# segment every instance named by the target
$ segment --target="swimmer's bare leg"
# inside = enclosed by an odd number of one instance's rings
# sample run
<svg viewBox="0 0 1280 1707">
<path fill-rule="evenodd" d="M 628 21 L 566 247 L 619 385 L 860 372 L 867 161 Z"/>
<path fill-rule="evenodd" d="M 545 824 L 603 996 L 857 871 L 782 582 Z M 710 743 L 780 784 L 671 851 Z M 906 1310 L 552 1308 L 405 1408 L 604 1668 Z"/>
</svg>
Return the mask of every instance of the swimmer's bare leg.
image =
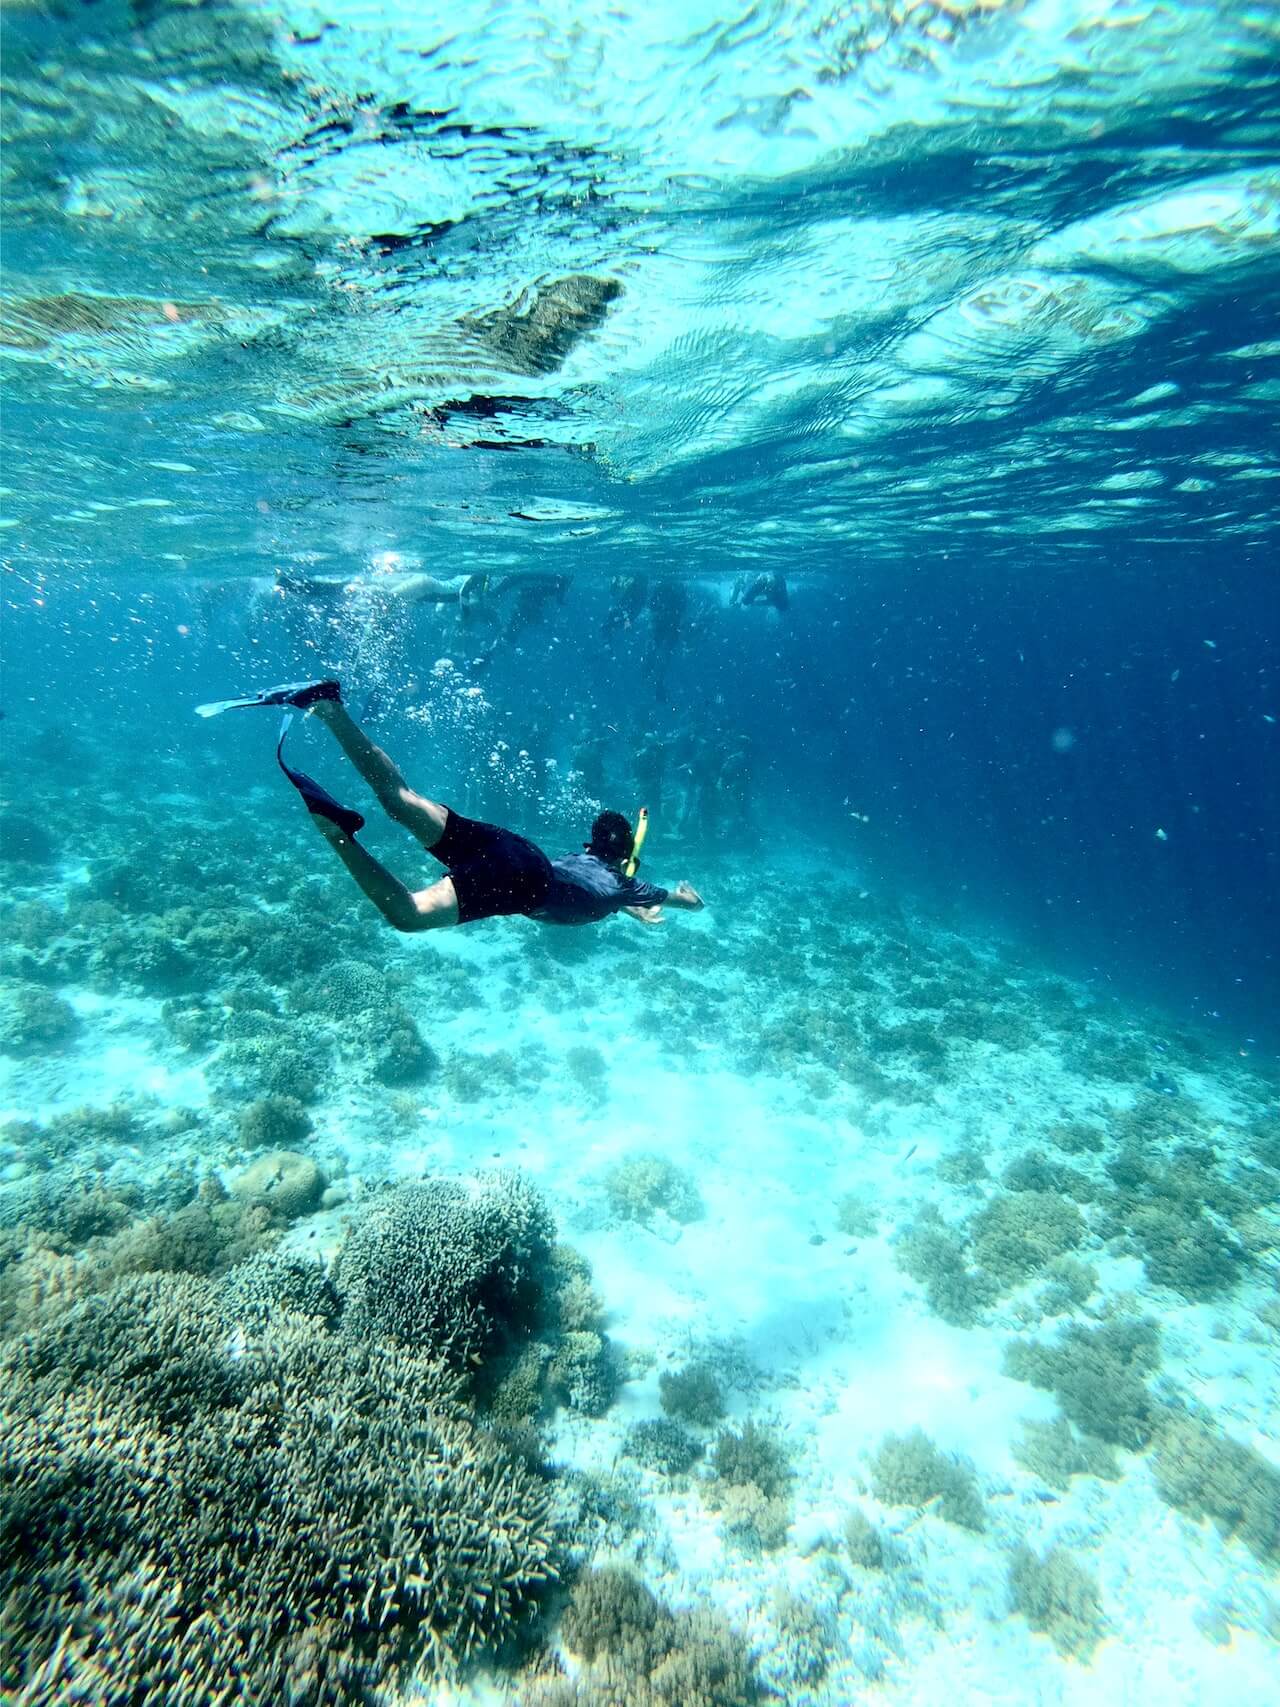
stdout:
<svg viewBox="0 0 1280 1707">
<path fill-rule="evenodd" d="M 403 932 L 420 932 L 458 924 L 458 903 L 452 879 L 446 876 L 423 890 L 412 892 L 370 853 L 329 819 L 313 814 L 312 821 L 337 854 L 362 891 L 394 929 Z"/>
<path fill-rule="evenodd" d="M 461 603 L 468 576 L 462 575 L 443 580 L 430 574 L 418 572 L 404 572 L 385 580 L 379 578 L 369 584 L 378 591 L 388 593 L 410 604 L 428 603 L 433 604 Z"/>
<path fill-rule="evenodd" d="M 448 807 L 411 791 L 395 762 L 355 722 L 340 701 L 327 700 L 314 703 L 310 713 L 327 725 L 345 754 L 374 793 L 387 815 L 407 830 L 429 851 L 439 841 L 448 820 Z"/>
</svg>

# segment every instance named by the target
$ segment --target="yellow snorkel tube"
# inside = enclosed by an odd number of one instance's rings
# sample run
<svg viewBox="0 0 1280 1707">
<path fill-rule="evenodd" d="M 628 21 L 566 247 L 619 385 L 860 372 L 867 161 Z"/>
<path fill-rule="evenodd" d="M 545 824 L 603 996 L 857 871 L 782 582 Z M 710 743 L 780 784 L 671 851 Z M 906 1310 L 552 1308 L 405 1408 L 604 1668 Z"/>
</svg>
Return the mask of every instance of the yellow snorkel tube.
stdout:
<svg viewBox="0 0 1280 1707">
<path fill-rule="evenodd" d="M 634 876 L 638 866 L 640 854 L 648 832 L 649 816 L 647 807 L 640 807 L 638 814 L 637 825 L 634 836 L 630 855 L 624 869 L 625 875 L 629 878 Z"/>
</svg>

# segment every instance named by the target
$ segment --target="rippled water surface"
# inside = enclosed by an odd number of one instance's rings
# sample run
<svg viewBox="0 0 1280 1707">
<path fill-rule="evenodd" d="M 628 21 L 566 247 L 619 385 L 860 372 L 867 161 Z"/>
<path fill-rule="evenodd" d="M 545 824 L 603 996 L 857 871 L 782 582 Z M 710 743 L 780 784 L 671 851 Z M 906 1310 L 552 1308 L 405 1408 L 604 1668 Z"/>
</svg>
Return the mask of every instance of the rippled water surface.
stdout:
<svg viewBox="0 0 1280 1707">
<path fill-rule="evenodd" d="M 968 545 L 1034 571 L 1099 549 L 1144 563 L 1171 549 L 1265 547 L 1275 520 L 1280 201 L 1276 6 L 963 0 L 958 5 L 528 5 L 112 4 L 6 8 L 4 353 L 8 384 L 5 525 L 27 561 L 227 571 L 411 545 L 489 565 L 549 547 L 576 564 L 667 555 L 706 569 L 757 557 L 856 574 L 866 564 Z"/>
</svg>

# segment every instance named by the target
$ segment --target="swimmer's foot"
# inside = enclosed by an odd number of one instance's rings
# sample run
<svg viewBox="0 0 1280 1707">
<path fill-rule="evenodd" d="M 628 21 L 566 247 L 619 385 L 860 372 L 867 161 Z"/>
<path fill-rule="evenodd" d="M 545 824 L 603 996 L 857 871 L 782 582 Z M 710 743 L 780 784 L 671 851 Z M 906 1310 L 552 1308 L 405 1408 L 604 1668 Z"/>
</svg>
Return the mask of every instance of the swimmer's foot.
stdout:
<svg viewBox="0 0 1280 1707">
<path fill-rule="evenodd" d="M 341 690 L 339 682 L 334 679 L 325 679 L 316 682 L 297 684 L 286 684 L 278 688 L 265 690 L 261 703 L 268 705 L 286 705 L 298 710 L 306 710 L 325 702 L 341 702 Z"/>
<path fill-rule="evenodd" d="M 343 836 L 350 838 L 364 827 L 366 820 L 359 812 L 345 807 L 308 775 L 287 766 L 280 760 L 281 769 L 300 794 L 308 810 L 318 822 L 317 826 L 328 839 L 333 839 L 334 831 Z"/>
</svg>

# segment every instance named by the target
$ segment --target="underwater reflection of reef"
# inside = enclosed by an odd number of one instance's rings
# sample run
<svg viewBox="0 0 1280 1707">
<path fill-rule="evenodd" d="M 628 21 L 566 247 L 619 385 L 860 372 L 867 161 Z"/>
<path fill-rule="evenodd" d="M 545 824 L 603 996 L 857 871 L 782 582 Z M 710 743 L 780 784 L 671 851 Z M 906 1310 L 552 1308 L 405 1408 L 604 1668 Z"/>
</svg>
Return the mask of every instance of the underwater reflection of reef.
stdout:
<svg viewBox="0 0 1280 1707">
<path fill-rule="evenodd" d="M 556 371 L 581 338 L 601 325 L 609 304 L 623 292 L 619 281 L 575 274 L 556 280 L 534 292 L 531 300 L 524 294 L 513 305 L 489 314 L 465 319 L 462 324 L 478 334 L 511 372 L 541 377 Z"/>
</svg>

